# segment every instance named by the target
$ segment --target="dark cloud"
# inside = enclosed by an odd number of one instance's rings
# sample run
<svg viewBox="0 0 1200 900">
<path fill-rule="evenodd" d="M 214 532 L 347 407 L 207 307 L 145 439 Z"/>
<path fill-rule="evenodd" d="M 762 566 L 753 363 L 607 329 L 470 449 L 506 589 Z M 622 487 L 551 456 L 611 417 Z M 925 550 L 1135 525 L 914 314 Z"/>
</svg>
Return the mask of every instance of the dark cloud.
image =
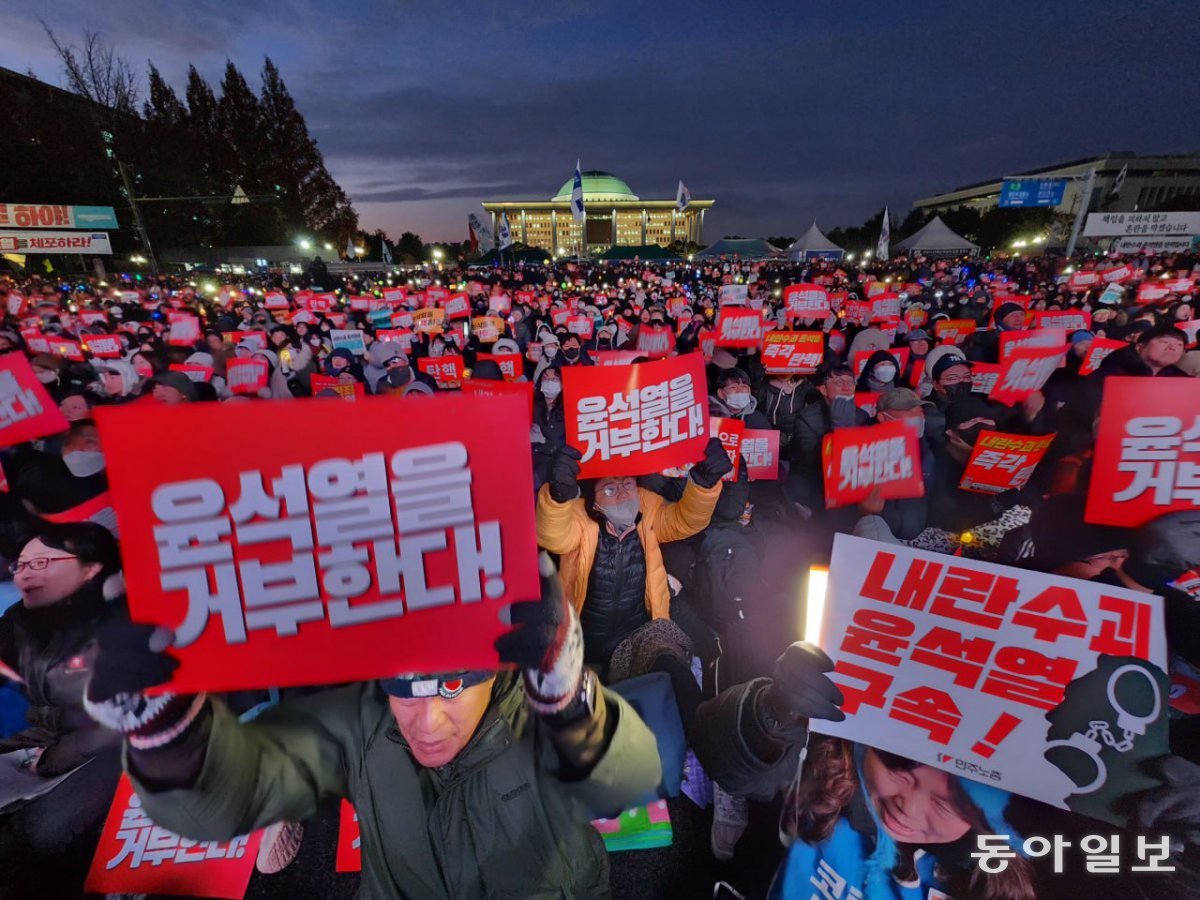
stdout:
<svg viewBox="0 0 1200 900">
<path fill-rule="evenodd" d="M 144 0 L 98 5 L 76 0 L 44 0 L 38 12 L 64 36 L 81 27 L 101 28 L 131 60 L 150 58 L 177 84 L 190 61 L 215 81 L 227 57 L 254 74 L 267 54 L 276 60 L 336 176 L 358 204 L 365 225 L 422 232 L 426 237 L 461 237 L 465 215 L 483 199 L 549 198 L 570 175 L 574 162 L 615 172 L 643 197 L 671 197 L 681 177 L 696 196 L 716 198 L 707 235 L 798 233 L 816 217 L 825 226 L 857 223 L 886 203 L 900 212 L 916 197 L 994 176 L 1113 149 L 1176 153 L 1200 148 L 1200 128 L 1191 108 L 1194 5 L 1186 0 L 1148 0 L 1134 7 L 1112 0 L 952 4 L 920 0 L 901 5 L 844 3 L 815 10 L 811 5 L 575 0 L 553 4 L 372 0 L 349 7 L 333 0 L 199 0 L 183 5 Z M 13 67 L 59 80 L 38 24 L 25 12 L 0 12 L 0 57 Z"/>
</svg>

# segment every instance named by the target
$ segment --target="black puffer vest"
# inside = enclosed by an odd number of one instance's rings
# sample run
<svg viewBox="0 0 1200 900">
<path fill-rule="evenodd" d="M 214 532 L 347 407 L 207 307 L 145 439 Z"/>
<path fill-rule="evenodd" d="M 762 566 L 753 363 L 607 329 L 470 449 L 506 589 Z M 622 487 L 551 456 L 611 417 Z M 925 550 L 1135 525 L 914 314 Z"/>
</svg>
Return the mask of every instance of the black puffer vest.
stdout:
<svg viewBox="0 0 1200 900">
<path fill-rule="evenodd" d="M 638 532 L 633 530 L 621 540 L 610 533 L 606 523 L 600 523 L 596 554 L 589 577 L 587 595 L 580 615 L 585 644 L 585 662 L 602 668 L 618 644 L 650 618 L 645 603 L 646 579 L 646 559 Z"/>
</svg>

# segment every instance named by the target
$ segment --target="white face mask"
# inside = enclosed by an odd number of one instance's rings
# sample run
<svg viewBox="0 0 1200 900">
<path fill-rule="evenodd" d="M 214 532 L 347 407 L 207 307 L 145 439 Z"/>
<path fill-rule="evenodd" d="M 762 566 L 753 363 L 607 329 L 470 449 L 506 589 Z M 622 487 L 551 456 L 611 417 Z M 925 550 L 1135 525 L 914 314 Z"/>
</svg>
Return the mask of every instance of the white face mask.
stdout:
<svg viewBox="0 0 1200 900">
<path fill-rule="evenodd" d="M 52 384 L 58 381 L 58 375 L 52 371 L 43 369 L 39 369 L 35 371 L 35 376 L 40 383 L 45 384 Z"/>
<path fill-rule="evenodd" d="M 69 471 L 76 477 L 83 478 L 97 474 L 105 468 L 105 461 L 103 453 L 99 451 L 72 451 L 63 453 L 62 458 Z"/>
<path fill-rule="evenodd" d="M 633 525 L 640 510 L 640 498 L 635 497 L 620 503 L 602 507 L 598 507 L 613 528 L 619 531 L 623 531 Z"/>
<path fill-rule="evenodd" d="M 744 409 L 750 404 L 752 397 L 749 392 L 739 392 L 726 395 L 726 404 L 731 410 L 738 411 Z"/>
<path fill-rule="evenodd" d="M 887 363 L 882 363 L 875 366 L 873 372 L 873 378 L 882 383 L 890 383 L 894 378 L 896 374 L 896 368 L 893 364 Z"/>
<path fill-rule="evenodd" d="M 551 399 L 557 397 L 561 394 L 562 386 L 560 381 L 543 380 L 540 386 L 541 393 L 546 397 Z"/>
</svg>

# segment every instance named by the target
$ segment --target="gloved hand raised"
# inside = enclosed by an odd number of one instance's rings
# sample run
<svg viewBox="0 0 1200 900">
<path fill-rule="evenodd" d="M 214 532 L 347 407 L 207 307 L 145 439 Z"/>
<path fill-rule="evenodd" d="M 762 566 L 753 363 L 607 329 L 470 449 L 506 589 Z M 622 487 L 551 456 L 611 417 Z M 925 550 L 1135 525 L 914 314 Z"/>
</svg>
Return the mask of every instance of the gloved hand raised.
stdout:
<svg viewBox="0 0 1200 900">
<path fill-rule="evenodd" d="M 718 438 L 710 438 L 705 450 L 705 457 L 691 468 L 690 476 L 697 486 L 704 488 L 712 488 L 719 482 L 724 475 L 732 470 L 733 466 L 726 451 Z"/>
<path fill-rule="evenodd" d="M 844 701 L 842 693 L 827 675 L 835 667 L 832 661 L 819 647 L 809 644 L 798 642 L 793 644 L 775 661 L 772 684 L 764 691 L 760 713 L 760 722 L 768 734 L 781 741 L 802 738 L 809 719 L 816 718 L 838 721 L 845 720 L 845 715 L 839 707 Z"/>
<path fill-rule="evenodd" d="M 172 639 L 169 630 L 149 625 L 135 624 L 123 618 L 113 618 L 101 625 L 96 636 L 99 649 L 84 698 L 85 709 L 94 720 L 107 727 L 125 734 L 136 749 L 147 749 L 165 745 L 181 735 L 196 718 L 203 707 L 205 695 L 177 695 L 167 692 L 148 697 L 143 691 L 168 681 L 180 663 L 164 652 Z"/>
<path fill-rule="evenodd" d="M 510 619 L 515 629 L 496 639 L 495 646 L 502 662 L 521 666 L 530 707 L 542 715 L 553 715 L 565 709 L 576 696 L 583 673 L 583 642 L 581 625 L 573 608 L 564 596 L 556 570 L 548 554 L 542 552 L 539 557 L 539 570 L 542 596 L 540 600 L 513 603 L 510 609 Z"/>
<path fill-rule="evenodd" d="M 548 478 L 549 490 L 552 498 L 559 503 L 565 503 L 580 496 L 578 478 L 580 470 L 579 461 L 582 455 L 578 449 L 565 445 L 557 448 L 550 463 Z"/>
</svg>

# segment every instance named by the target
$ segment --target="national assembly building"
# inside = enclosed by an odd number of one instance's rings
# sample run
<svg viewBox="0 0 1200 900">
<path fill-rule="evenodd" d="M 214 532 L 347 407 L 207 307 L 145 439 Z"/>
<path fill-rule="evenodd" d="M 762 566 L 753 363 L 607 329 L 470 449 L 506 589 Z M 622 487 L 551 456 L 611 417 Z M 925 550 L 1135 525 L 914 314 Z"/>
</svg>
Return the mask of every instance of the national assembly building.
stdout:
<svg viewBox="0 0 1200 900">
<path fill-rule="evenodd" d="M 491 216 L 492 233 L 498 236 L 501 216 L 506 213 L 513 241 L 558 255 L 601 253 L 614 247 L 656 245 L 667 247 L 679 240 L 703 246 L 704 212 L 713 206 L 714 200 L 690 200 L 684 210 L 678 210 L 675 199 L 644 200 L 635 195 L 625 182 L 608 172 L 594 171 L 581 172 L 586 216 L 586 230 L 573 218 L 570 207 L 572 180 L 566 182 L 550 200 L 485 201 L 481 204 Z"/>
</svg>

